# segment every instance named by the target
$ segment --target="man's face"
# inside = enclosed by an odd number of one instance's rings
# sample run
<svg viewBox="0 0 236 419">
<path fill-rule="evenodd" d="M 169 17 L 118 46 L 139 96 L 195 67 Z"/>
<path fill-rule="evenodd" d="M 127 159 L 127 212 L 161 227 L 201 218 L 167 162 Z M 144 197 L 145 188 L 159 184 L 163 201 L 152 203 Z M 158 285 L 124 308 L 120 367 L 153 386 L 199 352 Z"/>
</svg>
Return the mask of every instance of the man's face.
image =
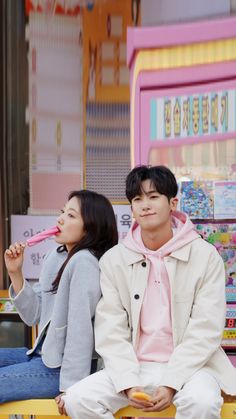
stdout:
<svg viewBox="0 0 236 419">
<path fill-rule="evenodd" d="M 149 179 L 142 182 L 142 190 L 141 194 L 134 197 L 131 202 L 131 205 L 133 216 L 143 231 L 144 230 L 153 232 L 163 227 L 170 224 L 171 211 L 176 209 L 177 203 L 178 202 L 177 198 L 171 198 L 169 202 L 168 199 L 165 195 L 162 195 L 154 188 Z"/>
</svg>

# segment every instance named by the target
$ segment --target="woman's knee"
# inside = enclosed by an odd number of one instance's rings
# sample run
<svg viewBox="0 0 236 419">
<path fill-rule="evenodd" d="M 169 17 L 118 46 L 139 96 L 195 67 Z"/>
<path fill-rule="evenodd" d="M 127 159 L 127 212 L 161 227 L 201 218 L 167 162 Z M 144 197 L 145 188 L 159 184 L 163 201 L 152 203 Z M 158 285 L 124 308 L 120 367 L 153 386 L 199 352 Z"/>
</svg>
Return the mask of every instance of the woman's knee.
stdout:
<svg viewBox="0 0 236 419">
<path fill-rule="evenodd" d="M 30 358 L 28 357 L 26 353 L 28 349 L 24 347 L 22 348 L 0 348 L 0 368 L 18 364 L 26 362 L 28 362 Z"/>
</svg>

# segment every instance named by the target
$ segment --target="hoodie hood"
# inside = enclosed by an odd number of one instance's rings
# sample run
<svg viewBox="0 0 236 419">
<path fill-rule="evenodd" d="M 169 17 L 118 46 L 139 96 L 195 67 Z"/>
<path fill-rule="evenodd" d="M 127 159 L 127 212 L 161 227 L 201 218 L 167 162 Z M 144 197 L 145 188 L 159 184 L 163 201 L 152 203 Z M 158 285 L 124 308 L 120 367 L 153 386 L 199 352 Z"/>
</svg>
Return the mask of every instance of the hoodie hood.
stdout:
<svg viewBox="0 0 236 419">
<path fill-rule="evenodd" d="M 141 230 L 139 225 L 135 221 L 132 225 L 127 235 L 123 241 L 123 243 L 127 248 L 136 252 L 141 253 L 147 257 L 154 254 L 158 254 L 164 257 L 177 250 L 199 237 L 199 234 L 195 231 L 195 227 L 189 218 L 187 214 L 177 211 L 173 211 L 172 216 L 172 225 L 174 232 L 173 237 L 166 243 L 162 247 L 155 251 L 149 249 L 144 246 L 141 236 Z"/>
<path fill-rule="evenodd" d="M 172 220 L 173 237 L 161 247 L 154 251 L 146 248 L 142 240 L 140 226 L 135 222 L 132 226 L 123 242 L 124 245 L 129 249 L 144 256 L 149 262 L 149 269 L 147 285 L 144 293 L 140 315 L 140 333 L 137 348 L 137 357 L 139 361 L 148 362 L 168 362 L 174 349 L 173 342 L 171 312 L 171 293 L 168 273 L 164 261 L 164 257 L 178 250 L 185 245 L 200 237 L 196 232 L 193 224 L 185 213 L 174 211 L 172 214 Z"/>
</svg>

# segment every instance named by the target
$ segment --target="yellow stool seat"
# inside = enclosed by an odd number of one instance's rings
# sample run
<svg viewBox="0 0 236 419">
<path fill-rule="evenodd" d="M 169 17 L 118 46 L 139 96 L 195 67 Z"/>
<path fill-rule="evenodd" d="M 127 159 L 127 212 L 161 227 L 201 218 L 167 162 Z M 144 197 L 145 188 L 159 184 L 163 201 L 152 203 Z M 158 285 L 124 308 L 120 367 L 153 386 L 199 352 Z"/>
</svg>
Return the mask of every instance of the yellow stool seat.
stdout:
<svg viewBox="0 0 236 419">
<path fill-rule="evenodd" d="M 2 415 L 23 415 L 33 417 L 37 415 L 48 416 L 48 417 L 53 416 L 58 416 L 62 418 L 68 418 L 68 416 L 64 416 L 59 415 L 56 403 L 55 403 L 54 399 L 31 399 L 33 400 L 28 400 L 9 402 L 0 405 L 0 418 L 2 418 Z"/>
<path fill-rule="evenodd" d="M 12 415 L 21 415 L 32 418 L 36 416 L 43 416 L 49 418 L 53 416 L 60 418 L 65 418 L 69 419 L 68 416 L 63 416 L 59 415 L 55 401 L 52 399 L 33 399 L 31 400 L 10 402 L 0 405 L 0 419 L 5 415 L 7 416 Z M 142 417 L 149 418 L 170 418 L 170 419 L 175 417 L 175 408 L 173 405 L 167 409 L 166 409 L 161 412 L 155 412 L 145 413 L 139 410 L 129 406 L 119 410 L 114 416 L 115 419 L 119 419 L 138 418 Z M 222 408 L 221 419 L 236 419 L 236 401 L 231 402 L 225 402 Z"/>
<path fill-rule="evenodd" d="M 149 412 L 149 413 L 141 411 L 130 406 L 124 408 L 119 410 L 116 414 L 114 414 L 115 419 L 119 419 L 122 418 L 126 419 L 131 418 L 141 418 L 139 417 L 146 418 L 174 418 L 176 410 L 174 406 L 173 405 L 166 409 L 161 412 Z"/>
<path fill-rule="evenodd" d="M 114 415 L 115 419 L 117 419 L 124 418 L 122 419 L 138 418 L 142 417 L 143 418 L 175 418 L 175 413 L 176 409 L 173 405 L 170 407 L 160 412 L 145 413 L 131 407 L 127 407 L 120 410 Z M 232 402 L 225 402 L 222 408 L 221 419 L 236 419 L 236 401 Z"/>
</svg>

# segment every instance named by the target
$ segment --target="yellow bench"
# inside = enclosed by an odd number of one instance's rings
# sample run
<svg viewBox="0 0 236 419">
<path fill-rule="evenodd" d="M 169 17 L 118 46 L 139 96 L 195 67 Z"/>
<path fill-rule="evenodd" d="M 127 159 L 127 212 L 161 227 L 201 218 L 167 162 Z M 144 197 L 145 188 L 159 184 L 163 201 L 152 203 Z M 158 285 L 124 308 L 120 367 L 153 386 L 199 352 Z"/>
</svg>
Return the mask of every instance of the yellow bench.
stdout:
<svg viewBox="0 0 236 419">
<path fill-rule="evenodd" d="M 52 399 L 37 399 L 33 400 L 28 400 L 22 401 L 10 402 L 0 405 L 0 418 L 2 419 L 5 414 L 6 416 L 13 415 L 22 415 L 31 419 L 32 419 L 36 416 L 42 416 L 47 417 L 52 419 L 52 416 L 63 418 L 67 418 L 69 417 L 59 415 L 55 401 Z M 144 417 L 149 418 L 175 418 L 175 407 L 172 405 L 171 407 L 161 412 L 144 413 L 136 409 L 131 407 L 127 407 L 119 410 L 114 416 L 115 419 L 123 418 L 123 419 Z M 222 409 L 221 419 L 236 419 L 236 401 L 231 402 L 225 402 Z"/>
</svg>

